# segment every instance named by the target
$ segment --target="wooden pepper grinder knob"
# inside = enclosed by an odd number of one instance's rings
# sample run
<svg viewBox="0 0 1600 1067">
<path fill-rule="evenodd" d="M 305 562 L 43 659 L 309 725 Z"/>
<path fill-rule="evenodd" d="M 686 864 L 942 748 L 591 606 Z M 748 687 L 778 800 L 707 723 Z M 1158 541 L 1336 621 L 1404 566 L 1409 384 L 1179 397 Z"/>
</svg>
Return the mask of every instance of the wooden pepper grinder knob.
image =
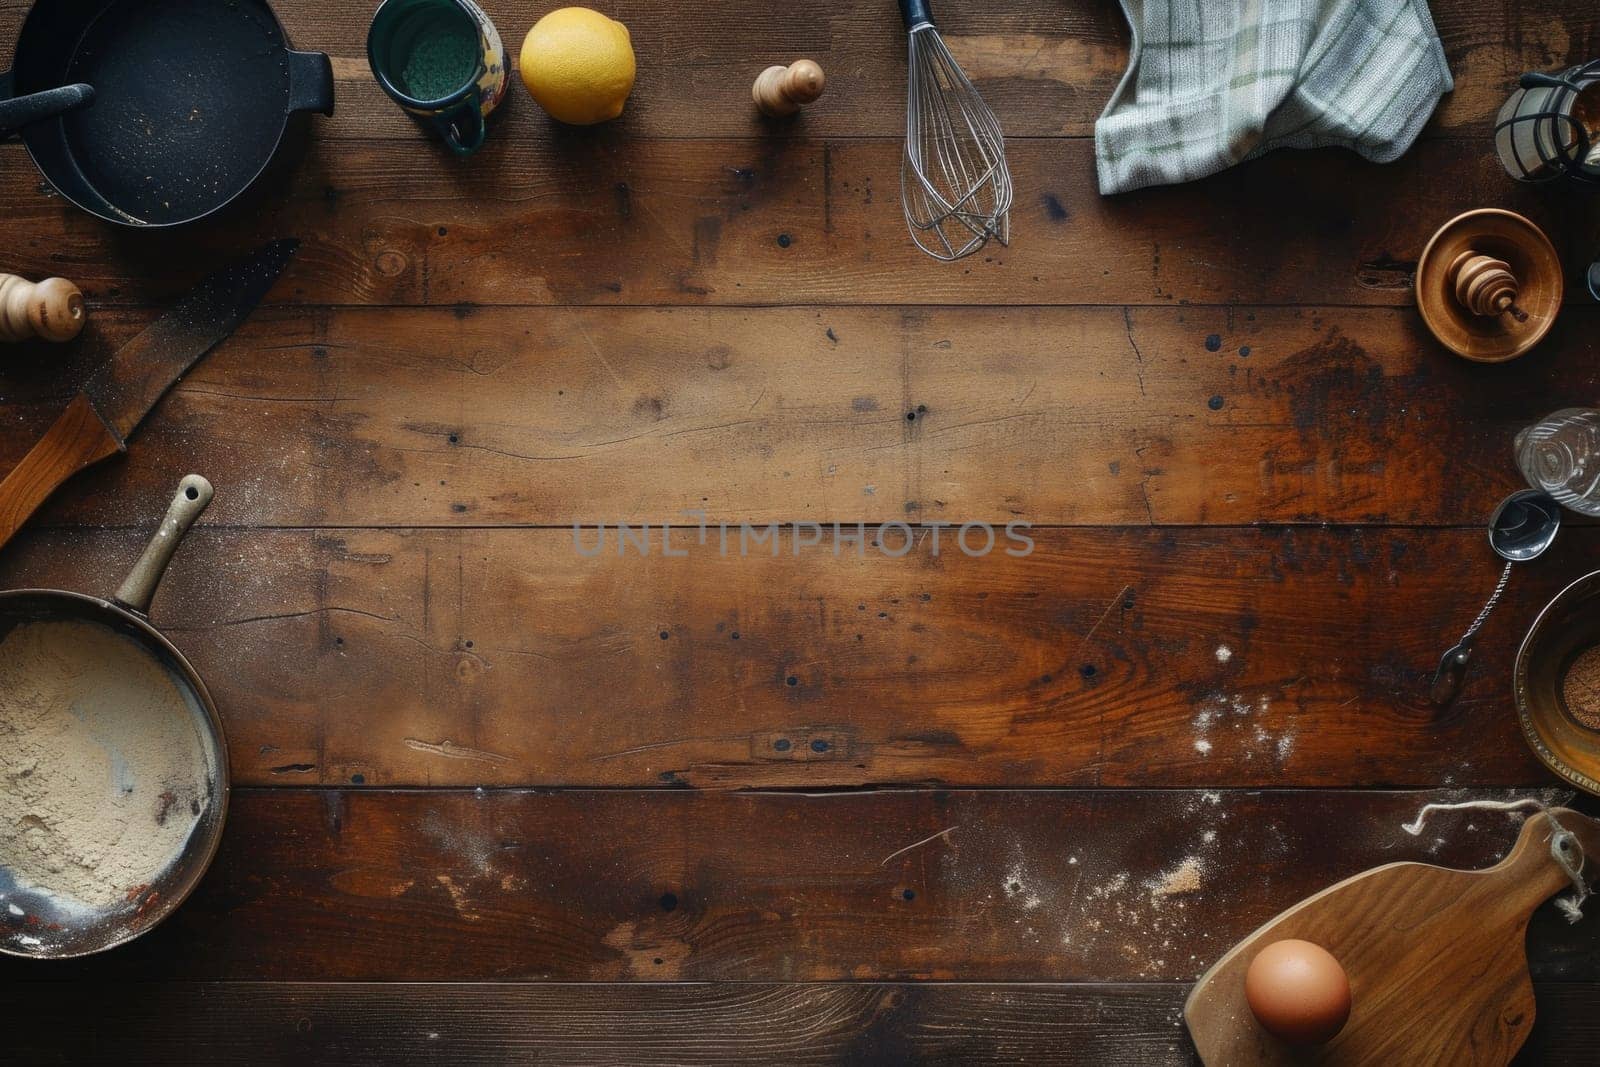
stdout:
<svg viewBox="0 0 1600 1067">
<path fill-rule="evenodd" d="M 825 85 L 825 78 L 820 65 L 808 59 L 801 59 L 787 66 L 775 65 L 764 70 L 753 83 L 752 96 L 761 113 L 774 117 L 784 117 L 796 113 L 801 105 L 813 102 L 822 95 Z"/>
<path fill-rule="evenodd" d="M 0 274 L 0 342 L 16 342 L 36 337 L 55 342 L 63 342 L 75 338 L 82 329 L 86 316 L 82 294 L 78 287 L 62 278 L 50 278 L 35 284 L 12 274 Z"/>
<path fill-rule="evenodd" d="M 1516 278 L 1507 262 L 1469 249 L 1458 254 L 1447 269 L 1447 282 L 1459 304 L 1475 315 L 1487 317 L 1496 316 L 1515 309 L 1519 286 Z"/>
</svg>

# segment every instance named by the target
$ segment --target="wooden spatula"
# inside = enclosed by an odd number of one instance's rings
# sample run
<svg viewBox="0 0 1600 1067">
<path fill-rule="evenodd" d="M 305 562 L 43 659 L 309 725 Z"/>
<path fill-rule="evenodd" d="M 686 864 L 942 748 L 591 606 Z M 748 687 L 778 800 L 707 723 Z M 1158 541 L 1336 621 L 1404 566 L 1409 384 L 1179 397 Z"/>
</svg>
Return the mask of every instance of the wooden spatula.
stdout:
<svg viewBox="0 0 1600 1067">
<path fill-rule="evenodd" d="M 1306 899 L 1252 933 L 1202 976 L 1185 1004 L 1185 1019 L 1198 1051 L 1208 1067 L 1236 1067 L 1253 1064 L 1506 1064 L 1522 1045 L 1534 1021 L 1535 1005 L 1524 945 L 1527 924 L 1535 908 L 1571 883 L 1551 854 L 1551 816 L 1575 835 L 1592 868 L 1600 857 L 1600 822 L 1564 808 L 1528 818 L 1510 855 L 1493 868 L 1468 872 L 1406 861 L 1368 870 Z M 1256 1021 L 1244 997 L 1244 974 L 1258 950 L 1284 938 L 1305 939 L 1326 948 L 1341 962 L 1350 980 L 1353 1007 L 1347 1024 L 1329 1044 L 1308 1049 L 1290 1047 L 1270 1035 Z"/>
<path fill-rule="evenodd" d="M 270 290 L 298 247 L 298 240 L 284 239 L 270 242 L 247 257 L 205 277 L 169 311 L 121 347 L 113 358 L 95 373 L 41 439 L 0 482 L 0 547 L 6 542 L 57 487 L 82 469 L 126 450 L 127 438 L 171 387 L 205 354 L 230 335 Z"/>
</svg>

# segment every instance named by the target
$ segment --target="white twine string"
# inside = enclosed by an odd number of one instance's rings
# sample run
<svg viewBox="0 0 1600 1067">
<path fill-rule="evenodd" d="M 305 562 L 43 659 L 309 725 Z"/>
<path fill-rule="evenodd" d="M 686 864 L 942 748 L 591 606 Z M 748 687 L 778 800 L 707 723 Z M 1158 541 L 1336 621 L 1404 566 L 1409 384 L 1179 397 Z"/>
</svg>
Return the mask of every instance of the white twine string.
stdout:
<svg viewBox="0 0 1600 1067">
<path fill-rule="evenodd" d="M 1431 803 L 1424 805 L 1413 822 L 1402 824 L 1402 829 L 1413 836 L 1419 836 L 1427 817 L 1436 812 L 1475 810 L 1509 812 L 1525 810 L 1542 811 L 1548 816 L 1553 831 L 1548 839 L 1551 857 L 1573 884 L 1572 894 L 1555 899 L 1556 906 L 1571 925 L 1583 918 L 1582 905 L 1590 895 L 1590 886 L 1582 875 L 1586 858 L 1578 838 L 1559 823 L 1547 804 L 1535 797 L 1509 801 L 1479 800 L 1445 804 Z"/>
</svg>

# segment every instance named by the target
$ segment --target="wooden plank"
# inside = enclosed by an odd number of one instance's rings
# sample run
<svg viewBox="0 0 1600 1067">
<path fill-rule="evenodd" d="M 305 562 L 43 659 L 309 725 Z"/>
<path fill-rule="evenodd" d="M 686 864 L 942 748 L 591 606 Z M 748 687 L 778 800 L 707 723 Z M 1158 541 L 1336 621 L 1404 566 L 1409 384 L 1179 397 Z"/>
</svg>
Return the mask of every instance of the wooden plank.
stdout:
<svg viewBox="0 0 1600 1067">
<path fill-rule="evenodd" d="M 1527 1043 L 1513 1064 L 1519 1067 L 1531 1067 L 1538 1064 L 1582 1064 L 1593 1058 L 1600 1023 L 1594 1010 L 1600 991 L 1594 984 L 1536 984 L 1535 989 L 1538 1013 Z"/>
<path fill-rule="evenodd" d="M 1600 198 L 1560 197 L 1509 181 L 1483 143 L 1451 140 L 1423 143 L 1397 163 L 1379 167 L 1342 152 L 1280 153 L 1202 182 L 1106 199 L 1094 192 L 1090 141 L 1014 139 L 1008 152 L 1019 192 L 1012 245 L 950 267 L 934 264 L 914 248 L 905 232 L 898 192 L 901 146 L 897 140 L 638 140 L 618 130 L 545 141 L 493 140 L 466 169 L 401 141 L 315 143 L 297 170 L 277 176 L 215 227 L 129 239 L 53 198 L 19 194 L 9 212 L 12 239 L 0 251 L 0 269 L 32 277 L 58 273 L 79 283 L 94 305 L 166 298 L 252 240 L 292 233 L 306 241 L 272 299 L 297 304 L 1008 304 L 1410 304 L 1409 270 L 1434 230 L 1457 212 L 1488 205 L 1524 211 L 1549 232 L 1569 262 L 1572 300 L 1582 300 L 1581 271 L 1593 257 Z M 25 191 L 39 184 L 24 153 L 0 153 L 0 187 Z"/>
<path fill-rule="evenodd" d="M 1110 791 L 800 793 L 416 791 L 236 790 L 219 858 L 197 893 L 161 927 L 117 953 L 51 965 L 51 978 L 535 979 L 564 981 L 1191 980 L 1236 940 L 1297 899 L 1368 866 L 1408 858 L 1461 866 L 1485 866 L 1511 845 L 1516 823 L 1502 815 L 1456 814 L 1432 820 L 1421 840 L 1399 829 L 1425 801 L 1460 797 L 1461 793 Z M 1600 979 L 1600 923 L 1569 925 L 1548 905 L 1538 913 L 1529 943 L 1536 978 Z M 39 974 L 38 964 L 12 958 L 0 967 L 3 979 Z"/>
<path fill-rule="evenodd" d="M 1038 524 L 1194 524 L 1314 521 L 1479 524 L 1517 480 L 1509 445 L 1516 432 L 1569 400 L 1600 364 L 1600 309 L 1572 307 L 1543 349 L 1507 368 L 1472 365 L 1440 350 L 1412 310 L 1184 309 L 482 309 L 462 317 L 446 309 L 263 310 L 187 378 L 134 439 L 130 456 L 77 479 L 35 520 L 46 525 L 142 523 L 156 519 L 178 476 L 197 465 L 220 487 L 209 521 L 249 526 L 462 526 L 638 522 L 692 524 L 700 510 L 713 522 L 1023 521 Z M 77 385 L 148 317 L 105 312 L 82 346 L 20 349 L 0 436 L 0 471 L 15 463 L 54 420 Z"/>
<path fill-rule="evenodd" d="M 500 1064 L 512 1059 L 626 1067 L 690 1063 L 744 1065 L 761 1060 L 795 1065 L 941 1063 L 982 1064 L 1188 1065 L 1196 1062 L 1186 1035 L 1173 1025 L 1187 987 L 1179 984 L 621 984 L 162 982 L 130 986 L 100 983 L 32 983 L 8 989 L 17 1016 L 31 1021 L 12 1033 L 14 1055 L 29 1062 L 72 1064 L 114 1057 L 122 1064 L 168 1064 L 175 1047 L 192 1059 L 256 1062 L 338 1062 L 356 1067 L 446 1057 L 453 1065 Z M 1590 1064 L 1598 1029 L 1592 1009 L 1600 984 L 1544 982 L 1536 987 L 1538 1017 L 1518 1065 Z M 94 1027 L 76 1025 L 84 1003 L 102 1005 Z"/>
<path fill-rule="evenodd" d="M 176 1048 L 191 1060 L 284 1063 L 337 1061 L 355 1067 L 442 1058 L 462 1066 L 504 1064 L 508 1059 L 625 1067 L 772 1062 L 796 1065 L 943 1063 L 980 1064 L 1079 1064 L 1112 1067 L 1194 1064 L 1189 1040 L 1174 1023 L 1187 987 L 1179 984 L 619 984 L 166 982 L 125 984 L 51 982 L 13 985 L 6 991 L 16 1016 L 30 1021 L 9 1035 L 13 1055 L 32 1064 L 74 1064 L 115 1058 L 120 1064 L 169 1064 Z M 1600 1032 L 1593 1010 L 1600 984 L 1542 983 L 1536 987 L 1538 1017 L 1518 1064 L 1589 1064 Z M 98 1004 L 94 1027 L 79 1026 L 83 1004 Z"/>
<path fill-rule="evenodd" d="M 12 1054 L 29 1064 L 80 1063 L 115 1058 L 120 1064 L 170 1063 L 173 1048 L 190 1060 L 250 1062 L 338 1062 L 355 1067 L 434 1059 L 465 1066 L 524 1061 L 628 1067 L 769 1062 L 791 1065 L 942 1063 L 1076 1063 L 1113 1067 L 1193 1063 L 1185 1036 L 1172 1024 L 1182 988 L 1165 985 L 1074 986 L 756 985 L 575 985 L 300 983 L 141 983 L 137 993 L 119 986 L 49 983 L 12 987 L 7 1000 L 30 1024 L 9 1036 Z M 106 1004 L 93 1027 L 73 1025 L 65 1004 Z"/>
<path fill-rule="evenodd" d="M 1556 590 L 1594 564 L 1596 530 L 1575 528 L 1536 566 L 1525 567 L 1479 641 L 1466 690 L 1449 712 L 1435 711 L 1424 696 L 1434 664 L 1476 613 L 1498 572 L 1480 530 L 1035 530 L 1032 555 L 967 558 L 946 539 L 936 559 L 929 534 L 903 559 L 833 553 L 832 543 L 725 557 L 680 531 L 685 557 L 579 557 L 569 531 L 199 531 L 181 552 L 153 614 L 207 679 L 223 711 L 237 780 L 261 784 L 800 787 L 925 782 L 976 786 L 1521 784 L 1546 780 L 1520 735 L 1508 697 L 1511 658 L 1527 621 Z M 0 586 L 65 586 L 105 595 L 137 553 L 142 532 L 25 536 L 0 561 Z"/>
<path fill-rule="evenodd" d="M 906 35 L 891 4 L 869 3 L 793 9 L 723 0 L 701 0 L 691 5 L 665 5 L 649 0 L 614 0 L 603 9 L 628 25 L 640 66 L 638 80 L 621 125 L 631 137 L 897 136 L 904 133 Z M 1011 136 L 1087 135 L 1125 69 L 1128 33 L 1117 5 L 1106 3 L 1043 8 L 1020 0 L 996 0 L 978 7 L 948 3 L 936 13 L 947 43 Z M 1500 0 L 1462 0 L 1431 5 L 1456 83 L 1430 127 L 1430 133 L 1482 136 L 1516 76 L 1526 70 L 1547 70 L 1600 55 L 1600 23 L 1593 11 L 1553 0 L 1509 5 Z M 332 119 L 316 121 L 322 136 L 331 140 L 379 137 L 415 143 L 415 152 L 426 152 L 419 132 L 379 90 L 366 60 L 365 40 L 371 12 L 368 5 L 331 5 L 311 0 L 279 0 L 274 6 L 297 46 L 333 54 L 338 108 Z M 828 94 L 797 123 L 762 123 L 749 102 L 750 82 L 763 67 L 808 55 L 822 63 L 829 78 Z M 546 139 L 560 135 L 516 82 L 491 136 L 503 139 Z M 495 21 L 515 62 L 524 34 L 542 10 L 508 0 L 488 0 L 482 5 Z M 0 2 L 0 40 L 13 40 L 29 0 Z"/>
</svg>

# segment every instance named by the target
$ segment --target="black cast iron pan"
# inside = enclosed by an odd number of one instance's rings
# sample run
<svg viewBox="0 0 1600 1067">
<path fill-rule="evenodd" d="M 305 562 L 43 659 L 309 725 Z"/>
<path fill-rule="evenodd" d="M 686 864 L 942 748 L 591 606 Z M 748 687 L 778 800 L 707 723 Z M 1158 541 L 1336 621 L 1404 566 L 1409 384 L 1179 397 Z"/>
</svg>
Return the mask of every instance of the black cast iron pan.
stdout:
<svg viewBox="0 0 1600 1067">
<path fill-rule="evenodd" d="M 240 196 L 266 167 L 282 141 L 291 115 L 297 112 L 333 112 L 332 64 L 324 53 L 293 51 L 266 0 L 40 0 L 30 11 L 19 34 L 11 72 L 0 75 L 0 137 L 19 132 L 37 167 L 64 198 L 107 221 L 135 227 L 172 226 L 206 217 Z"/>
<path fill-rule="evenodd" d="M 114 783 L 24 767 L 11 770 L 44 776 L 43 801 L 35 800 L 19 824 L 44 807 L 60 807 L 58 790 L 77 787 L 75 797 L 93 805 L 111 805 L 110 792 L 127 790 L 115 811 L 127 820 L 125 834 L 164 832 L 176 850 L 153 869 L 118 869 L 127 884 L 114 883 L 103 898 L 87 902 L 72 895 L 63 876 L 43 873 L 39 856 L 21 857 L 22 837 L 0 837 L 0 953 L 41 959 L 79 956 L 108 949 L 140 935 L 164 919 L 195 887 L 216 853 L 224 822 L 230 786 L 222 720 L 200 677 L 182 654 L 151 625 L 145 612 L 184 533 L 211 501 L 212 485 L 197 474 L 184 478 L 161 526 L 110 601 L 68 591 L 35 589 L 0 592 L 0 642 L 15 638 L 19 627 L 82 624 L 106 628 L 120 652 L 115 668 L 121 677 L 161 677 L 167 686 L 150 705 L 168 718 L 160 737 L 183 740 L 160 746 L 162 754 L 186 745 L 184 764 L 194 770 L 181 784 L 160 777 L 147 746 L 129 745 L 121 750 L 105 736 L 117 734 L 116 722 L 85 720 L 110 755 Z M 129 698 L 120 688 L 107 697 L 90 689 L 73 695 L 71 714 L 86 719 L 85 705 L 95 703 L 95 715 L 117 717 Z M 29 712 L 26 707 L 7 709 L 0 692 L 0 712 L 7 716 L 13 744 L 19 744 L 16 729 Z M 75 648 L 64 653 L 57 647 L 53 659 L 68 663 L 67 676 L 85 669 Z M 48 838 L 38 851 L 48 861 L 61 838 Z M 33 727 L 46 742 L 57 736 L 43 723 Z M 11 809 L 30 800 L 14 796 L 1 798 Z M 40 660 L 51 680 L 63 674 Z M 133 671 L 147 662 L 157 670 Z"/>
</svg>

